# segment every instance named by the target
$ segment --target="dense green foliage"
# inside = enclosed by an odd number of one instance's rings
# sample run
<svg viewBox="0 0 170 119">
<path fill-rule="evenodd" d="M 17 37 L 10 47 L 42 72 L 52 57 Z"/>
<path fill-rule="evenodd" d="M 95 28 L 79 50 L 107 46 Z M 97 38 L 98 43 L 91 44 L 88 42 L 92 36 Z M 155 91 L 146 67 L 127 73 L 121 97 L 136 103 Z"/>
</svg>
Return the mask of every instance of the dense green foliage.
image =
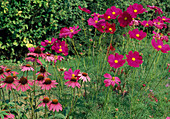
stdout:
<svg viewBox="0 0 170 119">
<path fill-rule="evenodd" d="M 90 44 L 89 39 L 94 38 L 89 36 L 94 36 L 94 28 L 87 26 L 87 21 L 90 16 L 89 14 L 84 13 L 78 9 L 78 6 L 85 7 L 89 9 L 94 13 L 94 12 L 102 14 L 105 13 L 106 9 L 114 5 L 115 6 L 125 11 L 127 7 L 135 2 L 142 4 L 145 8 L 149 3 L 149 5 L 153 4 L 157 6 L 161 6 L 164 12 L 169 12 L 170 4 L 168 1 L 164 0 L 143 1 L 139 0 L 126 1 L 122 0 L 81 0 L 83 1 L 77 0 L 20 0 L 3 0 L 0 4 L 0 59 L 10 59 L 23 60 L 21 59 L 28 51 L 27 47 L 30 47 L 34 45 L 40 45 L 40 42 L 46 39 L 51 39 L 52 37 L 59 38 L 59 32 L 62 27 L 70 27 L 79 25 L 82 30 L 75 38 L 75 44 L 84 44 L 82 45 L 76 45 L 78 51 L 82 52 L 87 49 Z M 114 37 L 114 38 L 119 39 L 121 34 L 118 28 Z M 84 37 L 84 31 L 91 30 L 90 34 L 87 34 L 87 37 Z M 94 39 L 99 39 L 98 33 Z M 105 36 L 105 38 L 106 44 L 108 40 Z M 149 16 L 140 16 L 146 18 Z M 71 48 L 69 54 L 72 54 Z M 68 42 L 70 45 L 72 43 Z M 84 19 L 84 22 L 81 20 Z"/>
</svg>

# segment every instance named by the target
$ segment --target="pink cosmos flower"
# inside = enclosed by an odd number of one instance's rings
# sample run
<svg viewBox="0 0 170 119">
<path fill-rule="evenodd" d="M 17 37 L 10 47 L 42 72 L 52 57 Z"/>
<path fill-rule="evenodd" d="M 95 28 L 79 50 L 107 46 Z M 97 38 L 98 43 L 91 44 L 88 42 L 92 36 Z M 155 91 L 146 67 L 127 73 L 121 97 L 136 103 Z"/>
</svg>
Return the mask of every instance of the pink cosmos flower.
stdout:
<svg viewBox="0 0 170 119">
<path fill-rule="evenodd" d="M 122 60 L 124 56 L 122 55 L 117 54 L 119 53 L 115 53 L 115 57 L 113 54 L 109 55 L 108 60 L 108 61 L 110 65 L 110 67 L 117 68 L 121 67 L 122 66 L 123 66 L 126 60 L 124 60 L 126 59 Z"/>
<path fill-rule="evenodd" d="M 168 25 L 164 24 L 164 22 L 157 19 L 153 19 L 153 25 L 159 29 L 166 28 L 168 27 L 166 26 Z"/>
<path fill-rule="evenodd" d="M 115 30 L 116 32 L 115 23 L 109 24 L 107 21 L 106 24 L 106 31 L 105 32 L 107 33 L 114 34 Z"/>
<path fill-rule="evenodd" d="M 142 21 L 141 24 L 142 25 L 145 27 L 153 26 L 153 22 L 150 20 L 148 21 L 144 20 L 146 21 Z"/>
<path fill-rule="evenodd" d="M 60 30 L 60 34 L 59 35 L 60 35 L 60 38 L 65 37 L 65 38 L 68 36 L 71 38 L 76 34 L 82 29 L 77 30 L 79 28 L 79 26 L 76 27 L 74 26 L 73 27 L 69 27 L 69 28 L 65 27 Z M 76 31 L 77 30 L 77 31 Z"/>
<path fill-rule="evenodd" d="M 17 86 L 17 91 L 19 91 L 21 89 L 21 91 L 25 92 L 26 90 L 30 89 L 30 86 L 29 85 L 33 85 L 32 81 L 31 80 L 27 80 L 27 78 L 26 77 L 24 77 L 23 76 L 20 78 L 20 80 L 17 80 L 16 85 Z M 28 85 L 28 84 L 30 84 Z"/>
<path fill-rule="evenodd" d="M 120 15 L 118 18 L 118 22 L 120 23 L 120 26 L 125 27 L 130 23 L 131 23 L 132 19 L 131 15 L 127 12 L 125 11 L 121 14 Z"/>
<path fill-rule="evenodd" d="M 133 17 L 131 18 L 136 18 L 138 14 L 141 14 L 146 11 L 146 8 L 145 10 L 141 4 L 133 3 L 135 4 L 131 5 L 127 8 L 127 12 Z"/>
<path fill-rule="evenodd" d="M 5 80 L 1 82 L 5 83 L 0 87 L 4 88 L 6 85 L 6 90 L 10 89 L 11 91 L 11 88 L 16 89 L 16 85 L 15 87 L 14 83 L 15 85 L 17 81 L 10 75 L 8 75 L 5 79 Z"/>
<path fill-rule="evenodd" d="M 168 53 L 169 50 L 170 52 L 170 46 L 167 44 L 163 45 L 163 44 L 162 40 L 157 40 L 157 41 L 156 43 L 155 39 L 152 39 L 151 43 L 154 48 L 158 51 L 160 50 L 164 53 Z"/>
<path fill-rule="evenodd" d="M 4 74 L 5 70 L 6 67 L 2 66 L 0 66 L 0 80 L 1 78 L 4 79 L 5 78 Z"/>
<path fill-rule="evenodd" d="M 38 107 L 43 106 L 44 108 L 46 104 L 49 108 L 49 106 L 50 102 L 48 97 L 46 96 L 45 95 L 43 99 L 38 99 L 41 101 L 42 101 L 38 106 Z"/>
<path fill-rule="evenodd" d="M 83 72 L 79 74 L 81 80 L 82 78 L 83 82 L 87 82 L 87 78 L 90 83 L 91 78 L 90 80 L 90 77 L 88 75 L 88 73 Z"/>
<path fill-rule="evenodd" d="M 62 112 L 62 106 L 58 101 L 57 99 L 52 99 L 54 100 L 50 101 L 48 108 L 49 106 L 49 110 L 53 110 L 54 113 L 55 111 L 55 109 L 58 113 L 60 109 Z"/>
<path fill-rule="evenodd" d="M 103 19 L 102 19 L 95 25 L 97 26 L 97 30 L 101 32 L 102 33 L 104 33 L 106 28 L 106 21 Z"/>
<path fill-rule="evenodd" d="M 148 6 L 151 10 L 155 10 L 155 14 L 158 13 L 159 14 L 163 14 L 163 13 L 162 9 L 153 5 L 154 6 L 147 5 L 147 8 Z"/>
<path fill-rule="evenodd" d="M 24 72 L 25 71 L 30 71 L 30 70 L 34 71 L 33 66 L 32 68 L 30 64 L 27 64 L 21 67 L 22 70 L 20 70 Z"/>
<path fill-rule="evenodd" d="M 46 49 L 42 47 L 40 48 L 38 45 L 35 49 L 34 47 L 28 48 L 30 52 L 31 53 L 27 53 L 27 56 L 42 57 L 46 56 L 45 55 L 42 51 L 44 51 Z"/>
<path fill-rule="evenodd" d="M 80 10 L 85 12 L 89 14 L 92 12 L 86 8 L 81 8 L 79 5 L 78 7 Z"/>
<path fill-rule="evenodd" d="M 88 25 L 93 26 L 96 28 L 97 28 L 96 24 L 98 23 L 98 17 L 96 16 L 92 18 L 90 18 L 87 20 L 88 24 Z"/>
<path fill-rule="evenodd" d="M 57 41 L 57 37 L 56 39 L 54 38 L 53 37 L 51 41 L 46 40 L 43 42 L 41 42 L 42 47 L 43 46 L 47 46 L 48 44 L 52 45 L 53 44 Z"/>
<path fill-rule="evenodd" d="M 140 22 L 141 21 L 133 19 L 129 25 L 130 26 L 134 26 L 132 25 L 137 26 L 138 26 Z"/>
<path fill-rule="evenodd" d="M 108 78 L 104 80 L 105 86 L 106 87 L 110 86 L 111 85 L 114 87 L 116 83 L 119 87 L 119 82 L 121 82 L 119 78 L 117 77 L 113 77 L 109 74 L 107 73 L 103 75 L 105 76 L 103 77 Z"/>
<path fill-rule="evenodd" d="M 166 117 L 166 119 L 170 119 L 170 117 Z"/>
<path fill-rule="evenodd" d="M 9 113 L 7 114 L 9 115 L 4 115 L 4 119 L 14 119 L 15 117 L 13 114 Z"/>
<path fill-rule="evenodd" d="M 142 58 L 142 56 L 138 54 L 140 53 L 136 51 L 134 51 L 134 53 L 131 51 L 129 51 L 128 55 L 126 54 L 128 65 L 132 67 L 139 67 L 139 65 L 143 63 Z"/>
<path fill-rule="evenodd" d="M 57 86 L 55 85 L 58 84 L 55 80 L 51 80 L 50 78 L 47 78 L 45 79 L 44 80 L 41 84 L 39 84 L 41 88 L 41 89 L 48 90 Z"/>
<path fill-rule="evenodd" d="M 68 54 L 68 47 L 66 43 L 64 42 L 66 41 L 62 41 L 58 40 L 59 41 L 52 46 L 52 50 L 55 50 L 55 52 L 59 53 L 63 53 L 66 57 Z"/>
<path fill-rule="evenodd" d="M 161 21 L 170 23 L 170 18 L 168 18 L 164 16 L 160 17 L 162 16 L 158 16 L 157 19 Z"/>
<path fill-rule="evenodd" d="M 67 80 L 71 80 L 72 77 L 76 77 L 74 78 L 79 79 L 81 77 L 79 76 L 78 75 L 80 71 L 79 69 L 78 69 L 73 72 L 71 68 L 69 70 L 64 72 L 64 79 Z"/>
<path fill-rule="evenodd" d="M 138 40 L 142 40 L 145 36 L 146 37 L 147 34 L 141 30 L 140 32 L 138 29 L 139 28 L 135 29 L 131 30 L 133 31 L 129 31 L 130 38 L 134 38 Z"/>
</svg>

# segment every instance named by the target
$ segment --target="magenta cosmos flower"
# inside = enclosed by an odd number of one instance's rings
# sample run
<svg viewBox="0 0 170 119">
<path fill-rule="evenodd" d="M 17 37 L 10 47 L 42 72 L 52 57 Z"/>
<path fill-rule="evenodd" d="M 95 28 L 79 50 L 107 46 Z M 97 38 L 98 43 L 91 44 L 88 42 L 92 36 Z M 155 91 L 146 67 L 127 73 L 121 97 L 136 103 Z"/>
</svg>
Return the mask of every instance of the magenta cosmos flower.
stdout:
<svg viewBox="0 0 170 119">
<path fill-rule="evenodd" d="M 50 102 L 48 97 L 46 96 L 45 95 L 43 99 L 38 99 L 41 101 L 42 101 L 38 106 L 38 107 L 41 106 L 45 107 L 45 105 L 49 106 Z"/>
<path fill-rule="evenodd" d="M 42 47 L 40 48 L 38 45 L 35 49 L 34 47 L 28 48 L 30 52 L 31 53 L 27 53 L 27 56 L 42 57 L 46 56 L 45 55 L 42 51 L 44 51 L 46 49 Z"/>
<path fill-rule="evenodd" d="M 82 78 L 83 82 L 87 82 L 88 79 L 89 83 L 91 79 L 90 78 L 88 75 L 88 73 L 83 72 L 79 74 L 81 80 Z"/>
<path fill-rule="evenodd" d="M 62 106 L 58 101 L 57 99 L 52 99 L 54 100 L 50 101 L 48 108 L 49 106 L 49 110 L 53 110 L 51 111 L 55 112 L 55 109 L 58 113 L 60 109 L 62 112 Z"/>
<path fill-rule="evenodd" d="M 170 46 L 167 44 L 164 45 L 162 40 L 157 40 L 157 41 L 156 43 L 155 39 L 152 39 L 151 43 L 154 48 L 158 51 L 160 50 L 164 53 L 168 53 L 169 50 L 170 52 Z"/>
<path fill-rule="evenodd" d="M 79 5 L 78 7 L 80 10 L 85 12 L 89 14 L 92 12 L 86 8 L 81 8 Z"/>
<path fill-rule="evenodd" d="M 51 41 L 47 40 L 46 40 L 43 42 L 41 42 L 42 47 L 43 46 L 47 46 L 48 44 L 52 45 L 53 44 L 57 41 L 57 37 L 56 39 L 54 38 L 53 37 Z"/>
<path fill-rule="evenodd" d="M 4 88 L 6 85 L 6 90 L 11 89 L 9 90 L 13 89 L 11 88 L 16 89 L 16 86 L 13 84 L 16 84 L 18 82 L 10 75 L 6 77 L 4 81 L 1 82 L 4 83 L 1 87 Z"/>
<path fill-rule="evenodd" d="M 44 81 L 40 84 L 39 84 L 41 87 L 41 89 L 48 90 L 52 88 L 56 87 L 57 83 L 58 84 L 55 80 L 51 80 L 50 78 L 48 78 L 44 79 Z"/>
<path fill-rule="evenodd" d="M 129 13 L 125 11 L 126 12 L 124 12 L 118 17 L 118 21 L 120 24 L 120 26 L 125 27 L 130 23 L 131 23 L 132 19 L 131 15 Z"/>
<path fill-rule="evenodd" d="M 122 13 L 122 10 L 118 8 L 114 7 L 116 6 L 111 6 L 113 7 L 107 9 L 104 15 L 104 17 L 106 20 L 115 19 L 116 19 L 116 17 Z"/>
<path fill-rule="evenodd" d="M 32 68 L 30 64 L 27 64 L 21 67 L 21 71 L 24 71 L 22 72 L 26 71 L 30 71 L 30 70 L 34 71 L 33 66 Z"/>
<path fill-rule="evenodd" d="M 139 28 L 135 29 L 131 30 L 133 31 L 129 31 L 130 38 L 134 38 L 138 40 L 142 40 L 145 36 L 146 38 L 147 33 L 143 32 L 142 30 L 140 31 L 137 29 Z"/>
<path fill-rule="evenodd" d="M 104 14 L 100 15 L 99 13 L 95 13 L 91 14 L 91 16 L 96 17 L 97 16 L 99 18 L 104 18 Z"/>
<path fill-rule="evenodd" d="M 13 114 L 9 113 L 7 114 L 9 115 L 4 115 L 4 119 L 14 119 L 15 117 Z"/>
<path fill-rule="evenodd" d="M 71 27 L 68 27 L 70 28 L 65 27 L 60 30 L 60 35 L 59 33 L 60 37 L 60 38 L 65 37 L 66 38 L 68 36 L 71 38 L 81 30 L 82 29 L 76 30 L 80 27 L 79 26 L 75 27 L 75 26 Z"/>
<path fill-rule="evenodd" d="M 153 26 L 153 22 L 150 20 L 148 21 L 144 20 L 146 21 L 142 21 L 141 24 L 142 25 L 145 27 Z"/>
<path fill-rule="evenodd" d="M 119 87 L 119 82 L 121 82 L 119 78 L 117 77 L 113 77 L 109 74 L 107 73 L 103 75 L 105 76 L 103 77 L 108 78 L 104 80 L 105 86 L 106 87 L 110 86 L 111 85 L 114 87 L 116 83 Z"/>
<path fill-rule="evenodd" d="M 93 26 L 96 28 L 97 28 L 96 24 L 98 23 L 98 17 L 96 16 L 92 18 L 90 18 L 87 20 L 88 24 L 88 25 Z"/>
<path fill-rule="evenodd" d="M 124 56 L 122 55 L 117 54 L 119 53 L 115 53 L 115 57 L 113 54 L 109 55 L 108 60 L 108 61 L 110 65 L 110 67 L 117 68 L 121 67 L 122 66 L 123 66 L 126 60 L 124 60 L 126 59 L 122 60 Z"/>
<path fill-rule="evenodd" d="M 107 21 L 106 24 L 106 28 L 105 32 L 107 33 L 114 34 L 115 30 L 116 32 L 115 23 L 109 24 Z"/>
<path fill-rule="evenodd" d="M 162 9 L 153 5 L 154 6 L 147 5 L 147 8 L 148 6 L 151 10 L 155 10 L 155 13 L 162 14 L 163 14 L 163 13 Z"/>
<path fill-rule="evenodd" d="M 68 55 L 68 48 L 66 43 L 64 42 L 66 41 L 62 41 L 58 40 L 59 41 L 52 46 L 52 50 L 56 50 L 54 51 L 58 53 L 63 53 L 65 56 Z"/>
<path fill-rule="evenodd" d="M 23 76 L 20 78 L 20 80 L 17 80 L 17 82 L 16 82 L 16 87 L 18 88 L 16 90 L 19 91 L 21 89 L 21 91 L 25 92 L 26 90 L 30 89 L 30 86 L 29 85 L 33 85 L 32 81 L 31 80 L 27 80 L 27 78 L 26 77 L 23 77 Z M 28 84 L 30 84 L 28 85 Z"/>
<path fill-rule="evenodd" d="M 0 80 L 1 78 L 4 79 L 5 78 L 4 74 L 5 70 L 6 67 L 2 66 L 0 66 Z"/>
<path fill-rule="evenodd" d="M 135 4 L 131 5 L 127 8 L 127 12 L 133 17 L 131 18 L 136 18 L 138 14 L 141 14 L 146 11 L 146 8 L 145 10 L 141 4 L 133 3 Z"/>
<path fill-rule="evenodd" d="M 97 26 L 97 30 L 101 32 L 102 33 L 104 33 L 106 28 L 106 21 L 103 19 L 102 19 L 95 25 Z"/>
<path fill-rule="evenodd" d="M 134 53 L 131 51 L 129 51 L 128 55 L 126 54 L 128 65 L 132 67 L 139 67 L 139 65 L 143 63 L 142 58 L 142 56 L 138 54 L 140 53 L 136 51 L 134 51 Z"/>
</svg>

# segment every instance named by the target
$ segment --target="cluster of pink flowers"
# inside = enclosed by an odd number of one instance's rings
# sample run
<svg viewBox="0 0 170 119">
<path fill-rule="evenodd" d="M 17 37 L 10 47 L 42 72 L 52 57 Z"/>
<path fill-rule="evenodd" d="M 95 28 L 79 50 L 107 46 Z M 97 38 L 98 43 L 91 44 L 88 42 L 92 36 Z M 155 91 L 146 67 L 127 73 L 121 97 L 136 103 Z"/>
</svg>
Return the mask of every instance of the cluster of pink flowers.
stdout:
<svg viewBox="0 0 170 119">
<path fill-rule="evenodd" d="M 127 56 L 126 54 L 127 59 L 123 59 L 124 56 L 122 55 L 117 54 L 119 53 L 115 53 L 115 55 L 111 54 L 112 55 L 109 55 L 108 59 L 108 63 L 109 63 L 111 67 L 116 68 L 118 68 L 124 65 L 124 64 L 127 60 L 129 66 L 134 67 L 139 67 L 139 65 L 143 63 L 142 58 L 142 56 L 138 54 L 140 53 L 136 51 L 134 51 L 134 53 L 131 51 L 130 50 Z"/>
<path fill-rule="evenodd" d="M 38 107 L 41 106 L 45 107 L 47 104 L 48 109 L 53 111 L 53 112 L 57 111 L 58 113 L 60 109 L 62 112 L 62 106 L 58 101 L 57 99 L 53 99 L 51 102 L 49 99 L 50 98 L 46 96 L 45 95 L 43 99 L 40 99 L 40 101 L 42 101 L 38 106 Z"/>
</svg>

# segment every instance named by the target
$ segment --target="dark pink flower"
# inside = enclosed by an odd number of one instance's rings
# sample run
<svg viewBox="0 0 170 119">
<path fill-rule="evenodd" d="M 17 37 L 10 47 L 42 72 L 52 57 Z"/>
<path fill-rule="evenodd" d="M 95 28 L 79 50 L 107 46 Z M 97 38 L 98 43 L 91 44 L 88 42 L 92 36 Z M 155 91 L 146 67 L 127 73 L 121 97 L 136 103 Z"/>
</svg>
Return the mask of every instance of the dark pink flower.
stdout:
<svg viewBox="0 0 170 119">
<path fill-rule="evenodd" d="M 46 40 L 43 42 L 41 42 L 42 47 L 43 46 L 47 46 L 49 43 L 51 45 L 57 41 L 57 37 L 56 39 L 54 38 L 53 37 L 51 41 Z"/>
<path fill-rule="evenodd" d="M 16 85 L 15 87 L 14 83 L 15 85 L 17 81 L 10 75 L 8 75 L 3 82 L 2 80 L 2 83 L 5 83 L 0 87 L 4 88 L 6 85 L 6 90 L 10 89 L 11 91 L 11 88 L 16 89 Z"/>
<path fill-rule="evenodd" d="M 153 26 L 153 22 L 150 20 L 148 21 L 144 20 L 146 21 L 142 21 L 141 24 L 142 25 L 145 27 Z"/>
<path fill-rule="evenodd" d="M 50 101 L 48 108 L 49 106 L 49 110 L 53 110 L 51 111 L 55 112 L 55 109 L 58 113 L 60 109 L 62 112 L 62 106 L 58 101 L 57 99 L 52 99 L 54 100 Z"/>
<path fill-rule="evenodd" d="M 163 13 L 162 9 L 153 5 L 154 6 L 147 5 L 147 8 L 148 6 L 151 10 L 155 10 L 155 13 L 162 14 L 163 14 Z"/>
<path fill-rule="evenodd" d="M 104 33 L 106 28 L 106 21 L 103 19 L 102 19 L 95 25 L 97 26 L 97 30 L 101 32 L 102 33 Z"/>
<path fill-rule="evenodd" d="M 70 28 L 65 27 L 60 30 L 60 35 L 59 33 L 60 37 L 60 38 L 65 37 L 66 38 L 68 36 L 71 38 L 81 30 L 82 29 L 76 30 L 80 27 L 79 26 L 75 27 L 75 26 L 71 27 L 68 27 Z"/>
<path fill-rule="evenodd" d="M 110 65 L 110 67 L 117 68 L 118 68 L 124 65 L 124 64 L 126 60 L 122 60 L 124 56 L 122 55 L 117 54 L 119 53 L 115 53 L 115 57 L 113 54 L 109 55 L 108 60 L 108 61 Z"/>
<path fill-rule="evenodd" d="M 105 86 L 106 87 L 110 86 L 111 85 L 114 87 L 116 83 L 119 87 L 119 82 L 121 82 L 119 78 L 117 77 L 113 77 L 109 74 L 107 73 L 103 75 L 105 76 L 103 77 L 108 78 L 104 80 Z"/>
<path fill-rule="evenodd" d="M 93 26 L 96 28 L 97 28 L 96 24 L 98 23 L 98 17 L 96 16 L 92 18 L 90 18 L 87 20 L 88 24 L 88 25 Z"/>
<path fill-rule="evenodd" d="M 113 19 L 116 19 L 117 16 L 121 14 L 122 14 L 122 10 L 118 8 L 117 8 L 114 6 L 113 6 L 109 9 L 111 9 L 113 17 Z"/>
<path fill-rule="evenodd" d="M 79 5 L 78 7 L 80 10 L 85 12 L 89 14 L 92 12 L 86 8 L 81 8 Z"/>
<path fill-rule="evenodd" d="M 164 16 L 163 17 L 159 16 L 156 18 L 161 21 L 170 23 L 170 18 L 168 18 Z"/>
<path fill-rule="evenodd" d="M 157 40 L 157 41 L 156 43 L 155 39 L 152 39 L 151 43 L 154 48 L 158 51 L 160 50 L 164 53 L 168 53 L 169 50 L 170 52 L 170 46 L 167 44 L 164 45 L 162 40 Z"/>
<path fill-rule="evenodd" d="M 118 21 L 120 24 L 120 26 L 125 27 L 130 23 L 131 23 L 132 19 L 131 15 L 126 11 L 124 12 L 118 17 Z"/>
<path fill-rule="evenodd" d="M 38 85 L 41 86 L 41 89 L 48 90 L 52 88 L 56 87 L 57 83 L 58 84 L 55 80 L 51 80 L 52 79 L 48 78 L 44 79 L 44 81 L 40 84 Z"/>
<path fill-rule="evenodd" d="M 79 79 L 81 77 L 79 76 L 78 75 L 80 71 L 79 69 L 78 69 L 73 72 L 71 68 L 69 70 L 64 72 L 64 79 L 67 80 L 71 80 L 72 77 L 76 77 L 76 79 Z"/>
<path fill-rule="evenodd" d="M 30 64 L 27 64 L 21 67 L 21 71 L 24 71 L 22 72 L 26 71 L 30 71 L 30 70 L 34 71 L 33 66 L 32 68 Z"/>
<path fill-rule="evenodd" d="M 88 73 L 83 72 L 79 74 L 81 80 L 82 78 L 83 82 L 87 82 L 87 78 L 90 83 L 91 78 L 90 80 L 90 77 L 88 75 Z"/>
<path fill-rule="evenodd" d="M 52 50 L 56 50 L 54 51 L 58 53 L 63 53 L 65 56 L 68 55 L 68 47 L 66 43 L 64 42 L 66 41 L 62 41 L 58 40 L 59 41 L 52 46 Z"/>
<path fill-rule="evenodd" d="M 142 58 L 142 56 L 138 54 L 140 53 L 136 51 L 134 51 L 134 53 L 131 51 L 129 51 L 128 55 L 126 54 L 128 65 L 132 67 L 139 67 L 139 65 L 143 63 Z"/>
<path fill-rule="evenodd" d="M 138 14 L 141 14 L 146 11 L 146 8 L 145 10 L 141 4 L 133 3 L 135 4 L 131 5 L 127 8 L 127 12 L 133 17 L 131 18 L 136 18 Z"/>
<path fill-rule="evenodd" d="M 153 19 L 153 25 L 159 29 L 166 28 L 168 27 L 166 26 L 168 25 L 164 24 L 164 22 L 157 19 Z"/>
<path fill-rule="evenodd" d="M 107 21 L 106 24 L 106 31 L 105 32 L 107 33 L 114 34 L 115 30 L 116 32 L 115 23 L 109 24 Z"/>
<path fill-rule="evenodd" d="M 94 17 L 102 18 L 105 16 L 103 15 L 98 14 L 100 13 L 94 13 L 90 15 Z"/>
<path fill-rule="evenodd" d="M 140 32 L 138 29 L 134 29 L 131 31 L 129 31 L 130 38 L 134 38 L 138 40 L 142 40 L 145 36 L 146 37 L 147 34 L 141 30 Z"/>
<path fill-rule="evenodd" d="M 48 97 L 46 96 L 45 95 L 43 99 L 38 99 L 41 101 L 42 101 L 38 106 L 38 107 L 41 106 L 45 107 L 46 104 L 49 108 L 49 106 L 50 102 Z"/>
<path fill-rule="evenodd" d="M 16 90 L 19 91 L 21 89 L 21 91 L 25 92 L 26 90 L 30 89 L 30 86 L 29 85 L 33 85 L 32 81 L 29 80 L 27 80 L 27 78 L 26 77 L 23 77 L 23 76 L 20 78 L 20 80 L 17 80 L 16 85 L 17 86 L 17 89 Z M 28 85 L 28 84 L 30 84 Z"/>
</svg>

